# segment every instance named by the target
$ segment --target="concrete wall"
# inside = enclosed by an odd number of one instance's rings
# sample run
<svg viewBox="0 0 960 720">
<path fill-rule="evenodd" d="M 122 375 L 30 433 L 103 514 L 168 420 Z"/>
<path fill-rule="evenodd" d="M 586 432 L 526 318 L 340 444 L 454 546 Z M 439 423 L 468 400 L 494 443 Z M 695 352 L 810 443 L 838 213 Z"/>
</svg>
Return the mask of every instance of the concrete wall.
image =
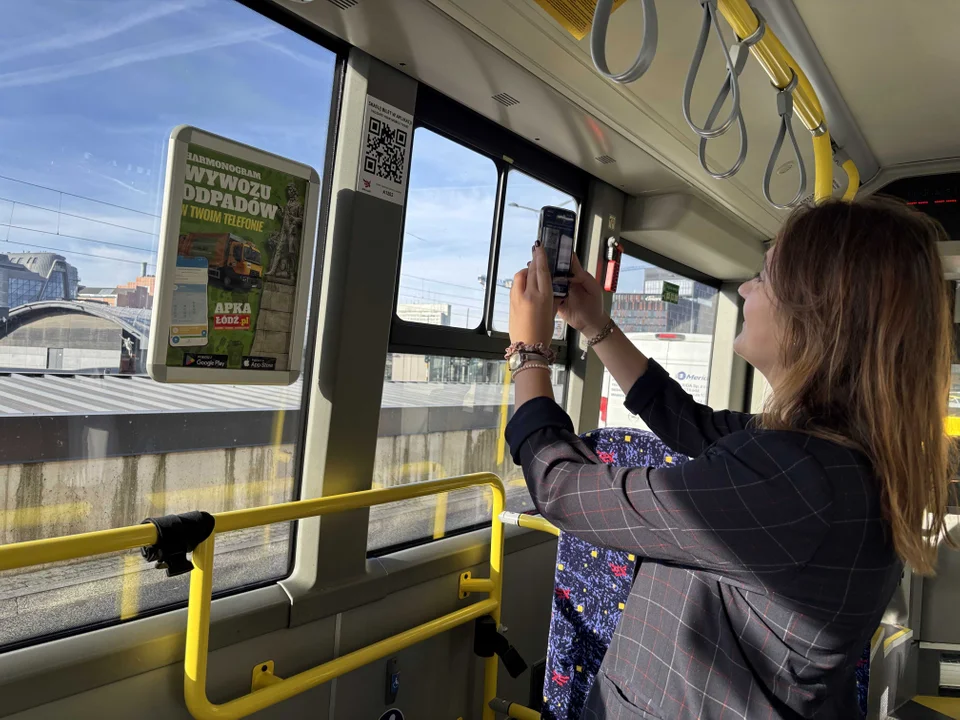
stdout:
<svg viewBox="0 0 960 720">
<path fill-rule="evenodd" d="M 213 513 L 292 500 L 296 487 L 294 474 L 295 446 L 288 444 L 275 447 L 248 447 L 114 457 L 96 457 L 74 460 L 0 465 L 0 544 L 10 543 L 125 526 L 140 522 L 147 517 L 202 509 Z M 530 507 L 521 469 L 514 465 L 496 427 L 379 437 L 374 465 L 374 487 L 386 487 L 478 472 L 495 472 L 505 481 L 512 506 Z M 377 508 L 371 518 L 370 535 L 378 548 L 433 532 L 437 498 L 430 497 Z M 466 491 L 451 496 L 443 526 L 450 528 L 480 521 L 490 504 L 480 491 Z"/>
<path fill-rule="evenodd" d="M 234 448 L 29 463 L 0 464 L 0 544 L 106 529 L 140 523 L 145 517 L 201 509 L 214 512 L 288 501 L 295 493 L 295 445 L 286 443 L 275 448 L 268 446 Z M 496 418 L 488 413 L 477 419 L 491 427 L 382 436 L 378 439 L 374 464 L 374 487 L 385 487 L 485 471 L 496 472 L 511 487 L 523 487 L 522 471 L 511 460 Z M 102 455 L 105 449 L 90 445 L 87 454 Z"/>
<path fill-rule="evenodd" d="M 41 318 L 15 329 L 0 340 L 0 367 L 23 369 L 50 369 L 77 370 L 119 367 L 122 334 L 119 326 L 111 321 L 89 315 L 64 313 Z M 59 366 L 48 362 L 48 349 L 61 349 L 62 357 Z"/>
<path fill-rule="evenodd" d="M 374 480 L 375 487 L 386 487 L 478 472 L 495 472 L 505 480 L 523 476 L 519 467 L 514 465 L 508 450 L 501 440 L 501 430 L 497 427 L 482 429 L 402 435 L 378 438 L 375 461 Z"/>
<path fill-rule="evenodd" d="M 293 445 L 277 447 L 234 448 L 185 453 L 99 458 L 71 461 L 0 466 L 0 544 L 8 543 L 137 524 L 149 516 L 183 512 L 200 508 L 212 512 L 251 507 L 290 500 L 293 492 Z"/>
<path fill-rule="evenodd" d="M 36 319 L 15 329 L 0 341 L 0 347 L 15 346 L 74 348 L 80 347 L 105 350 L 119 349 L 121 340 L 121 329 L 115 322 L 91 315 L 78 313 L 62 313 Z"/>
<path fill-rule="evenodd" d="M 119 349 L 113 350 L 100 350 L 76 348 L 64 348 L 62 358 L 62 370 L 87 370 L 95 368 L 108 368 L 115 369 L 119 367 L 121 359 L 121 353 Z"/>
<path fill-rule="evenodd" d="M 0 465 L 0 545 L 137 524 L 148 517 L 199 509 L 213 513 L 292 500 L 296 487 L 293 444 L 275 447 L 249 447 Z M 168 579 L 134 552 L 0 573 L 0 646 L 99 622 L 105 622 L 185 600 L 188 577 Z M 532 507 L 521 473 L 499 442 L 499 427 L 381 437 L 378 441 L 374 469 L 375 486 L 389 486 L 483 471 L 496 471 L 507 483 L 508 507 L 515 510 Z M 492 506 L 489 491 L 469 490 L 372 508 L 368 530 L 368 549 L 376 550 L 430 537 L 442 537 L 453 530 L 489 521 Z M 283 576 L 289 571 L 290 527 L 281 525 L 226 534 L 216 540 L 217 587 L 235 587 Z"/>
<path fill-rule="evenodd" d="M 505 445 L 499 440 L 502 436 L 499 427 L 481 429 L 379 437 L 375 457 L 374 482 L 375 487 L 386 487 L 481 472 L 494 472 L 504 480 L 507 492 L 507 508 L 516 511 L 532 509 L 532 503 L 520 468 L 514 464 Z M 371 508 L 368 539 L 368 550 L 377 550 L 428 537 L 439 538 L 454 530 L 488 522 L 491 514 L 491 491 L 477 488 L 409 500 L 399 503 Z"/>
<path fill-rule="evenodd" d="M 429 368 L 425 356 L 419 355 L 405 355 L 395 354 L 392 361 L 391 380 L 395 382 L 427 382 L 429 379 Z"/>
<path fill-rule="evenodd" d="M 39 347 L 7 346 L 0 342 L 0 367 L 5 368 L 28 369 L 47 369 L 47 347 Z"/>
<path fill-rule="evenodd" d="M 148 517 L 199 509 L 216 512 L 282 502 L 292 499 L 294 490 L 293 446 L 257 447 L 0 466 L 0 544 L 134 525 Z M 0 646 L 92 624 L 133 617 L 145 611 L 181 602 L 187 597 L 187 575 L 169 579 L 134 551 L 0 573 Z M 238 531 L 216 539 L 217 586 L 222 588 L 243 586 L 284 576 L 288 570 L 291 529 L 284 525 Z"/>
<path fill-rule="evenodd" d="M 119 367 L 121 356 L 119 347 L 114 350 L 104 350 L 63 347 L 60 367 L 56 368 L 49 364 L 48 346 L 37 347 L 23 346 L 0 346 L 0 368 L 83 370 L 106 368 L 115 369 Z"/>
</svg>

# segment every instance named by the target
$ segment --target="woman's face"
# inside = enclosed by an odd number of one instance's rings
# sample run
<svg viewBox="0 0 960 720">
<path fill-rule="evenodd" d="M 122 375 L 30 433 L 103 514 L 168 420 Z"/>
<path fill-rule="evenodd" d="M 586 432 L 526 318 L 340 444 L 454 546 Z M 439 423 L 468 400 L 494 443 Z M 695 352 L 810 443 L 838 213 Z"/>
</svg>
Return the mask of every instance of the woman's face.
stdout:
<svg viewBox="0 0 960 720">
<path fill-rule="evenodd" d="M 739 289 L 739 294 L 744 298 L 743 313 L 744 320 L 741 332 L 734 341 L 734 351 L 752 365 L 765 376 L 768 382 L 773 385 L 780 366 L 780 338 L 782 337 L 774 296 L 767 279 L 766 265 L 774 250 L 770 250 L 764 258 L 764 269 L 754 278 L 742 284 Z"/>
</svg>

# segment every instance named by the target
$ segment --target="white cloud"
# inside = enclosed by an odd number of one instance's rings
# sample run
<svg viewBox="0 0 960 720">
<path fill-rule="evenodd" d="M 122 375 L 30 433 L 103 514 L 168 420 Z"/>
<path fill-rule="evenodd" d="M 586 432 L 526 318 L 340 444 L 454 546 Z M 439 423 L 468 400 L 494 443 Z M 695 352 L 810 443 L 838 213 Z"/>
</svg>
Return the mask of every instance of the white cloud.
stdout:
<svg viewBox="0 0 960 720">
<path fill-rule="evenodd" d="M 290 47 L 286 44 L 270 42 L 262 39 L 258 41 L 260 45 L 270 48 L 276 52 L 296 61 L 301 64 L 314 69 L 329 72 L 333 64 L 333 60 L 328 55 L 323 58 L 313 57 L 306 53 L 300 52 Z M 285 38 L 284 43 L 291 43 L 291 38 Z"/>
<path fill-rule="evenodd" d="M 270 24 L 190 37 L 170 38 L 147 44 L 137 48 L 128 48 L 62 64 L 44 66 L 0 75 L 0 89 L 38 85 L 105 71 L 137 63 L 175 56 L 179 56 L 260 39 L 279 33 L 283 28 Z"/>
<path fill-rule="evenodd" d="M 36 38 L 26 40 L 0 51 L 0 62 L 8 62 L 15 59 L 47 52 L 67 49 L 103 40 L 115 35 L 128 31 L 137 26 L 181 11 L 185 9 L 202 5 L 206 0 L 182 0 L 178 2 L 152 2 L 144 5 L 137 12 L 111 19 L 96 18 L 94 22 L 84 27 L 72 27 L 69 32 L 57 35 L 42 34 Z"/>
<path fill-rule="evenodd" d="M 0 253 L 29 252 L 56 252 L 62 254 L 79 271 L 81 283 L 90 286 L 113 286 L 133 279 L 140 273 L 140 262 L 147 262 L 152 271 L 156 263 L 157 236 L 150 232 L 139 232 L 132 216 L 118 212 L 114 214 L 85 212 L 83 218 L 59 215 L 53 210 L 27 206 L 19 203 L 11 210 L 6 210 L 0 220 Z"/>
</svg>

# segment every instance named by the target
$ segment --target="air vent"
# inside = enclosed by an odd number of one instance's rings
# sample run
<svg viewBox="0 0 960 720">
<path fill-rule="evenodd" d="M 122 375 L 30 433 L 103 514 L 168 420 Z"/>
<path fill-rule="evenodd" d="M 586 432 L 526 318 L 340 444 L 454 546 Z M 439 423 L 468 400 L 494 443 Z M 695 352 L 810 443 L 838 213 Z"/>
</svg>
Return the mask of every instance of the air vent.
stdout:
<svg viewBox="0 0 960 720">
<path fill-rule="evenodd" d="M 510 95 L 506 93 L 502 93 L 492 96 L 495 101 L 506 107 L 509 107 L 514 105 L 519 104 L 519 100 Z"/>
<path fill-rule="evenodd" d="M 359 0 L 328 0 L 329 3 L 333 5 L 342 10 L 347 10 L 352 8 L 358 5 Z"/>
<path fill-rule="evenodd" d="M 606 155 L 601 155 L 595 158 L 596 161 L 604 165 L 608 164 L 612 164 L 616 162 L 615 158 L 605 154 Z"/>
</svg>

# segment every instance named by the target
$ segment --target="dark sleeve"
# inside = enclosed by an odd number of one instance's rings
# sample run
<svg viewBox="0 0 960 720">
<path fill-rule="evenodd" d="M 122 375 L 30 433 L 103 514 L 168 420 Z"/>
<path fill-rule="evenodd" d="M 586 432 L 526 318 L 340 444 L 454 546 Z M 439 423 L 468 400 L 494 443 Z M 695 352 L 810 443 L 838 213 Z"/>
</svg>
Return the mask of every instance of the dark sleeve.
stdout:
<svg viewBox="0 0 960 720">
<path fill-rule="evenodd" d="M 525 478 L 537 509 L 558 527 L 594 544 L 622 549 L 643 556 L 730 574 L 763 584 L 764 576 L 798 567 L 808 561 L 827 532 L 833 495 L 819 465 L 799 444 L 776 433 L 745 431 L 729 435 L 696 459 L 670 469 L 622 468 L 602 464 L 581 440 L 571 433 L 569 419 L 556 404 L 544 398 L 522 405 L 507 430 L 507 438 L 524 471 Z"/>
<path fill-rule="evenodd" d="M 655 361 L 649 360 L 648 370 L 637 381 L 627 394 L 625 406 L 631 413 L 638 415 L 657 436 L 669 447 L 675 451 L 696 458 L 707 448 L 725 436 L 748 428 L 753 415 L 731 411 L 714 411 L 705 405 L 699 404 Z"/>
</svg>

